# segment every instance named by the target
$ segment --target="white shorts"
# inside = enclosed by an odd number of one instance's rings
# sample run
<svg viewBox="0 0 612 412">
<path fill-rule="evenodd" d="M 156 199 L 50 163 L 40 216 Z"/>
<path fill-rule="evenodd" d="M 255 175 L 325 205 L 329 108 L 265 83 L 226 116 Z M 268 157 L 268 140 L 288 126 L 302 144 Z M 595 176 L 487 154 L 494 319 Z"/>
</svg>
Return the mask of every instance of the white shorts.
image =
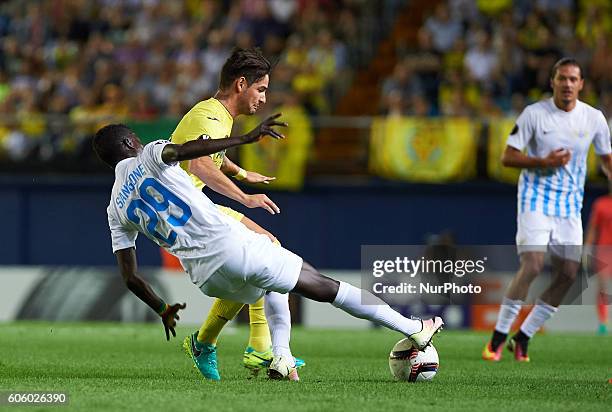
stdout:
<svg viewBox="0 0 612 412">
<path fill-rule="evenodd" d="M 539 212 L 529 212 L 518 213 L 517 220 L 517 228 L 516 241 L 518 253 L 534 251 L 539 252 L 547 252 L 548 249 L 553 254 L 564 259 L 580 262 L 582 253 L 583 233 L 582 222 L 580 216 L 568 217 L 561 217 L 547 216 Z"/>
<path fill-rule="evenodd" d="M 286 294 L 293 289 L 297 283 L 302 266 L 302 258 L 290 251 L 274 243 L 265 235 L 253 233 L 246 241 L 240 242 L 233 247 L 228 249 L 226 262 L 217 270 L 200 286 L 200 291 L 209 296 L 250 304 L 257 302 L 268 290 Z M 198 270 L 192 266 L 191 270 Z"/>
</svg>

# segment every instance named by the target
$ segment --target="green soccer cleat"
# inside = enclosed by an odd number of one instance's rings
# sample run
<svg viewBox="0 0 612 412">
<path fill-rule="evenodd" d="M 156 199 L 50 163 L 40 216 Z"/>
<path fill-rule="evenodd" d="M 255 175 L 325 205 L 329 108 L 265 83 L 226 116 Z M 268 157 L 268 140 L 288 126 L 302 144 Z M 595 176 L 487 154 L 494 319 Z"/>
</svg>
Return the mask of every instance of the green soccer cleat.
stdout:
<svg viewBox="0 0 612 412">
<path fill-rule="evenodd" d="M 206 379 L 217 381 L 220 380 L 217 364 L 216 347 L 210 344 L 198 342 L 197 339 L 198 331 L 184 338 L 183 347 L 186 352 L 190 356 L 194 363 L 194 367 L 196 367 Z"/>
<path fill-rule="evenodd" d="M 273 358 L 273 354 L 271 348 L 264 352 L 259 352 L 254 349 L 249 345 L 245 350 L 243 357 L 243 361 L 244 367 L 251 370 L 255 376 L 258 374 L 260 370 L 269 368 L 271 364 Z M 299 358 L 295 358 L 295 368 L 298 369 L 305 366 L 305 361 Z"/>
</svg>

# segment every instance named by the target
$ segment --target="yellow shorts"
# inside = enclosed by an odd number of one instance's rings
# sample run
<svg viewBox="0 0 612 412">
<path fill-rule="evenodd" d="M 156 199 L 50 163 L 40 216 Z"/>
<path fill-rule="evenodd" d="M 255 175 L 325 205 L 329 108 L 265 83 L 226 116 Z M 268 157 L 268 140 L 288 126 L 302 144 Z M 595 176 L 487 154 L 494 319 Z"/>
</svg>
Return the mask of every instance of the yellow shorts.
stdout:
<svg viewBox="0 0 612 412">
<path fill-rule="evenodd" d="M 232 209 L 231 208 L 216 204 L 217 208 L 223 213 L 238 221 L 241 221 L 244 216 L 245 215 Z"/>
</svg>

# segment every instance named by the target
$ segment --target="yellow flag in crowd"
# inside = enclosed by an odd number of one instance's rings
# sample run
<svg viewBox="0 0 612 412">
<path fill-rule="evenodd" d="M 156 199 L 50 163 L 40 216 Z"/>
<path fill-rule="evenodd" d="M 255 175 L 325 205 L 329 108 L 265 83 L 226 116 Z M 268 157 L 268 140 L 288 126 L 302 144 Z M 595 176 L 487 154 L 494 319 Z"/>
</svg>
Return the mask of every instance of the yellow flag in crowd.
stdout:
<svg viewBox="0 0 612 412">
<path fill-rule="evenodd" d="M 508 137 L 514 126 L 515 122 L 515 118 L 492 118 L 489 122 L 487 164 L 488 176 L 493 179 L 507 183 L 517 184 L 520 173 L 520 169 L 506 167 L 501 164 L 501 157 L 505 149 Z"/>
<path fill-rule="evenodd" d="M 277 179 L 269 184 L 272 189 L 299 190 L 303 185 L 307 159 L 313 137 L 310 122 L 305 111 L 297 106 L 283 106 L 274 111 L 283 113 L 280 120 L 289 123 L 289 128 L 279 128 L 286 137 L 283 141 L 267 137 L 258 143 L 251 145 L 240 146 L 240 163 L 241 167 L 269 176 L 273 176 Z M 243 127 L 245 132 L 254 128 L 262 120 L 253 116 L 249 116 L 244 123 Z"/>
<path fill-rule="evenodd" d="M 440 182 L 465 180 L 474 176 L 476 169 L 477 128 L 475 123 L 469 119 L 462 118 L 434 119 L 406 117 L 402 118 L 378 118 L 374 120 L 372 127 L 369 164 L 371 172 L 384 177 L 400 179 L 416 182 Z"/>
</svg>

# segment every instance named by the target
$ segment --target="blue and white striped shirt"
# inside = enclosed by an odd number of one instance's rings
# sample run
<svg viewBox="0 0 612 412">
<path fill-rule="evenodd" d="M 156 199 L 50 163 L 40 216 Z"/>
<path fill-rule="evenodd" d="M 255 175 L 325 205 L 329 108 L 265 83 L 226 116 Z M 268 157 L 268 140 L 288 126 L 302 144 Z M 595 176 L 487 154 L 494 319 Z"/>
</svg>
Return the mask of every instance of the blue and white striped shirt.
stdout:
<svg viewBox="0 0 612 412">
<path fill-rule="evenodd" d="M 584 194 L 584 186 L 587 170 L 587 160 L 590 144 L 594 143 L 596 155 L 611 154 L 610 131 L 602 112 L 578 100 L 575 108 L 569 112 L 558 109 L 551 98 L 527 106 L 518 118 L 515 126 L 507 141 L 507 145 L 522 151 L 527 147 L 527 155 L 533 157 L 546 157 L 550 152 L 560 149 L 567 149 L 572 154 L 569 163 L 562 167 L 546 169 L 538 168 L 522 170 L 518 184 L 518 208 L 519 214 L 528 211 L 539 212 L 547 216 L 567 217 L 580 215 Z"/>
</svg>

